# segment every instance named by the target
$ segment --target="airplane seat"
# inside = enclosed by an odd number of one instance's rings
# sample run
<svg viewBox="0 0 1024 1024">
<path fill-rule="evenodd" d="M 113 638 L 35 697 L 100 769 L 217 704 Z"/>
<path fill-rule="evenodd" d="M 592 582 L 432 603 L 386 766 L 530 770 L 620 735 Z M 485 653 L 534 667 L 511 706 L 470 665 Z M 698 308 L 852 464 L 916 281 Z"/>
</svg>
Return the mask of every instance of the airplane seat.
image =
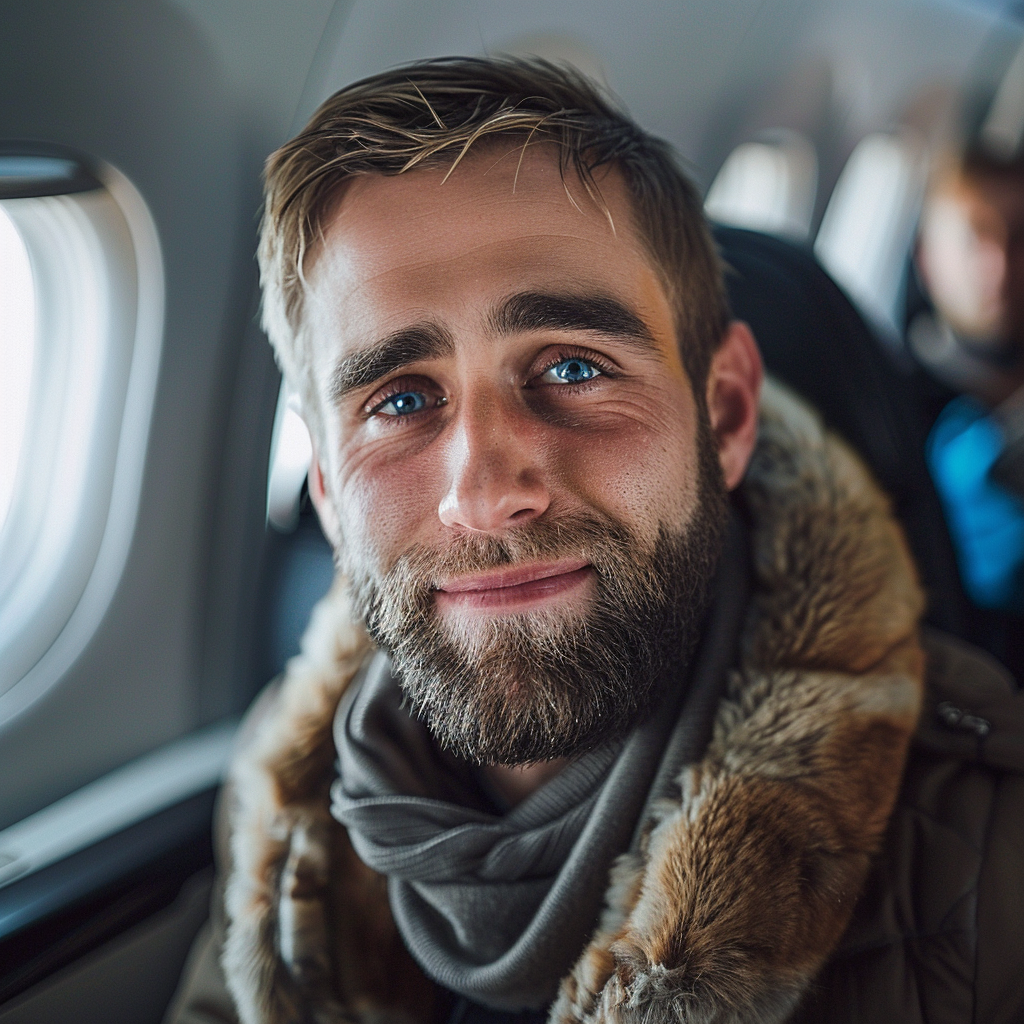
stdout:
<svg viewBox="0 0 1024 1024">
<path fill-rule="evenodd" d="M 715 235 L 727 267 L 727 287 L 734 314 L 751 324 L 769 371 L 816 407 L 828 425 L 859 451 L 890 495 L 903 523 L 930 598 L 928 622 L 961 636 L 968 636 L 969 607 L 960 585 L 955 558 L 938 499 L 923 459 L 924 438 L 914 392 L 875 339 L 863 318 L 820 266 L 808 249 L 772 236 L 737 228 L 715 227 Z M 328 590 L 333 573 L 332 555 L 305 494 L 298 526 L 292 533 L 272 535 L 264 579 L 263 621 L 259 633 L 264 644 L 256 686 L 279 673 L 297 649 L 314 603 Z"/>
<path fill-rule="evenodd" d="M 817 262 L 810 249 L 774 236 L 719 225 L 713 230 L 726 266 L 726 282 L 733 314 L 751 325 L 769 372 L 811 403 L 829 426 L 860 453 L 890 496 L 906 532 L 929 598 L 927 622 L 965 638 L 971 633 L 971 609 L 961 586 L 955 556 L 938 497 L 924 459 L 926 419 L 917 407 L 920 397 L 852 303 Z"/>
</svg>

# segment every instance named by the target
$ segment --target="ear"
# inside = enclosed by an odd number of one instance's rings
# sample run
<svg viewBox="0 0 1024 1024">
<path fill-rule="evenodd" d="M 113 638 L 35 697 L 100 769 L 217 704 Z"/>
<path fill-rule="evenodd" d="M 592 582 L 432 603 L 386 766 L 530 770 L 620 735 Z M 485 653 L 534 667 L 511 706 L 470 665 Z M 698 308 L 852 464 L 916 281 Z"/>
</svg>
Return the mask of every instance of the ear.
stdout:
<svg viewBox="0 0 1024 1024">
<path fill-rule="evenodd" d="M 337 550 L 340 540 L 339 522 L 335 505 L 326 487 L 318 449 L 315 441 L 312 441 L 312 454 L 308 474 L 308 491 L 319 518 L 322 530 L 334 549 Z"/>
<path fill-rule="evenodd" d="M 763 363 L 753 335 L 748 325 L 741 321 L 732 321 L 727 329 L 722 343 L 712 358 L 707 383 L 707 405 L 712 431 L 717 440 L 720 461 L 726 486 L 731 491 L 743 478 L 757 438 L 759 398 L 763 375 Z"/>
</svg>

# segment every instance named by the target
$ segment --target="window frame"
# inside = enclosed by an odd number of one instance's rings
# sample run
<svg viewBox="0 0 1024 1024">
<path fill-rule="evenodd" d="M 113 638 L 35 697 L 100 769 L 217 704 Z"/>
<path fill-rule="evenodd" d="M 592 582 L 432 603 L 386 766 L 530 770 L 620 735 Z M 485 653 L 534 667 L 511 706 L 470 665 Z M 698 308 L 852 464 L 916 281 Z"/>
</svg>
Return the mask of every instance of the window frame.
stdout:
<svg viewBox="0 0 1024 1024">
<path fill-rule="evenodd" d="M 61 681 L 101 624 L 122 576 L 135 530 L 163 342 L 165 289 L 163 257 L 155 223 L 143 197 L 126 176 L 105 162 L 91 160 L 64 148 L 34 143 L 6 142 L 0 145 L 0 155 L 53 157 L 74 162 L 74 174 L 59 180 L 41 180 L 34 191 L 29 182 L 2 194 L 14 203 L 47 197 L 44 201 L 64 204 L 70 216 L 77 212 L 92 224 L 109 279 L 107 292 L 98 301 L 123 301 L 126 308 L 106 310 L 102 330 L 114 324 L 121 337 L 106 337 L 102 351 L 104 384 L 94 395 L 89 470 L 98 465 L 101 471 L 82 482 L 80 517 L 70 535 L 76 539 L 86 536 L 81 550 L 65 551 L 51 559 L 50 578 L 38 580 L 41 591 L 27 612 L 15 616 L 13 600 L 24 600 L 24 579 L 17 579 L 18 566 L 10 568 L 6 585 L 0 585 L 0 621 L 14 622 L 14 628 L 0 629 L 0 665 L 7 664 L 7 679 L 0 678 L 0 733 Z M 17 521 L 31 504 L 45 508 L 44 478 L 55 466 L 42 464 L 29 450 L 29 436 L 41 437 L 44 412 L 38 404 L 45 343 L 37 340 L 33 392 L 14 495 L 0 538 L 0 553 Z M 37 277 L 37 262 L 46 257 L 21 231 L 33 264 L 38 312 L 53 298 Z M 123 224 L 104 239 L 104 215 Z M 53 344 L 66 346 L 75 329 L 64 327 L 66 336 Z M 61 440 L 49 439 L 50 458 Z M 45 330 L 46 319 L 37 316 L 37 330 Z M 127 246 L 114 244 L 118 230 Z M 107 202 L 106 213 L 97 209 Z"/>
</svg>

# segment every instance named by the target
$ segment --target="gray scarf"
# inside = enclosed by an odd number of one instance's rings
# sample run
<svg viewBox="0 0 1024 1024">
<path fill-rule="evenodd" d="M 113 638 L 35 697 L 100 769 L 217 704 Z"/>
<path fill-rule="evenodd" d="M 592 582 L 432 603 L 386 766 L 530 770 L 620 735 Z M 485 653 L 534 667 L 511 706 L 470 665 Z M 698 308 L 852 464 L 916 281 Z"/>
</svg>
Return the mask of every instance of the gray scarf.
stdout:
<svg viewBox="0 0 1024 1024">
<path fill-rule="evenodd" d="M 497 813 L 472 772 L 437 751 L 423 725 L 403 710 L 401 692 L 385 654 L 377 654 L 361 679 L 354 681 L 339 708 L 334 727 L 340 773 L 332 788 L 332 815 L 347 828 L 356 853 L 371 868 L 387 877 L 391 910 L 406 945 L 427 974 L 445 988 L 497 1009 L 513 1010 L 547 1005 L 596 926 L 613 859 L 635 846 L 654 800 L 671 795 L 681 768 L 703 754 L 729 666 L 733 665 L 749 584 L 745 536 L 733 518 L 716 579 L 716 590 L 701 642 L 686 679 L 665 695 L 662 706 L 624 738 L 581 756 L 510 811 Z"/>
</svg>

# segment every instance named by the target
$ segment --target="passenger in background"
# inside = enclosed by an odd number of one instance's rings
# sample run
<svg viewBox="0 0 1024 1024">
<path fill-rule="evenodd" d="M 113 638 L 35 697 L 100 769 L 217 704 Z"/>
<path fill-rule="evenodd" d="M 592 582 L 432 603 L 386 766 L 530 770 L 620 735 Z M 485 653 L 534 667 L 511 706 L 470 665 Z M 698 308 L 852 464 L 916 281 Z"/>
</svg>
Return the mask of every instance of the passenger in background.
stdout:
<svg viewBox="0 0 1024 1024">
<path fill-rule="evenodd" d="M 964 588 L 977 607 L 1010 614 L 1002 623 L 1004 661 L 1021 662 L 1012 637 L 1021 631 L 1024 608 L 1024 158 L 999 159 L 979 142 L 955 159 L 941 161 L 933 175 L 924 206 L 915 258 L 916 268 L 933 307 L 914 316 L 908 330 L 908 347 L 931 378 L 941 409 L 930 434 L 927 453 L 929 466 L 941 497 L 957 552 Z M 1021 664 L 1010 665 L 1020 677 Z"/>
</svg>

